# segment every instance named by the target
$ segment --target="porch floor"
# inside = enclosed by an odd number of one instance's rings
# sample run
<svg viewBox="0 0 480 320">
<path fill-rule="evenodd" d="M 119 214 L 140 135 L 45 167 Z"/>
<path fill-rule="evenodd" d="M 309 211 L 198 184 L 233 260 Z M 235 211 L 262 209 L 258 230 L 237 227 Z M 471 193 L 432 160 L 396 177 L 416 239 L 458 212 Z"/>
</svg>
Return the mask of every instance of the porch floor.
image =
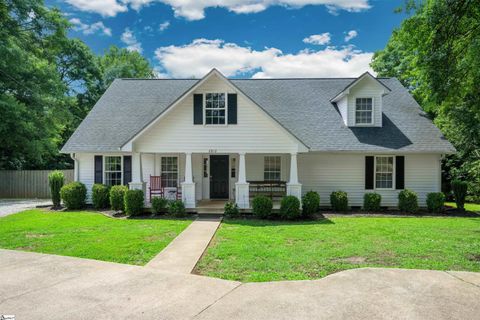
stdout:
<svg viewBox="0 0 480 320">
<path fill-rule="evenodd" d="M 204 200 L 199 200 L 196 205 L 196 208 L 192 209 L 192 211 L 201 214 L 224 214 L 224 207 L 226 203 L 231 200 L 218 200 L 206 199 Z M 280 201 L 273 201 L 273 210 L 280 210 Z M 247 209 L 241 209 L 240 212 L 251 212 L 251 208 Z M 252 198 L 250 202 L 251 205 Z"/>
</svg>

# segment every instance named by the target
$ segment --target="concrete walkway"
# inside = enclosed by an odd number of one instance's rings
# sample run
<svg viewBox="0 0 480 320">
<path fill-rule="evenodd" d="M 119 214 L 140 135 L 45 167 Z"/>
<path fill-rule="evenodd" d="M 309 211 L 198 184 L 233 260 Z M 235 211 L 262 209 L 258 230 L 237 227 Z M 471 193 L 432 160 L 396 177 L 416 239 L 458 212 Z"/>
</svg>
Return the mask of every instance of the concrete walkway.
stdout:
<svg viewBox="0 0 480 320">
<path fill-rule="evenodd" d="M 146 267 L 153 268 L 162 271 L 190 274 L 193 269 L 207 247 L 215 233 L 222 219 L 222 216 L 212 217 L 200 217 L 193 222 L 162 251 L 147 264 Z"/>
<path fill-rule="evenodd" d="M 480 312 L 480 273 L 392 269 L 359 269 L 340 272 L 319 280 L 305 281 L 284 281 L 260 283 L 242 283 L 192 275 L 159 271 L 154 268 L 126 265 L 83 259 L 0 249 L 0 314 L 13 314 L 18 319 L 226 319 L 431 319 L 477 319 Z"/>
</svg>

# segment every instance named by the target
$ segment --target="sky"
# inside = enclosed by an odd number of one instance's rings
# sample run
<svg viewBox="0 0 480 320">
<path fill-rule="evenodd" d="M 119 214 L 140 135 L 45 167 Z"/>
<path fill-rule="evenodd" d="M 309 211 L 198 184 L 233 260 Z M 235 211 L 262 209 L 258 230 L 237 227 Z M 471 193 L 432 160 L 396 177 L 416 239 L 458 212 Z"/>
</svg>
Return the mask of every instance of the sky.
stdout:
<svg viewBox="0 0 480 320">
<path fill-rule="evenodd" d="M 366 71 L 373 72 L 369 66 L 373 53 L 384 48 L 392 32 L 406 17 L 406 13 L 394 13 L 394 9 L 402 5 L 405 0 L 46 0 L 47 6 L 59 8 L 73 25 L 70 36 L 82 39 L 95 53 L 100 54 L 112 45 L 139 52 L 146 57 L 154 68 L 158 77 L 167 78 L 200 78 L 215 67 L 227 77 L 238 78 L 342 77 L 355 77 Z"/>
</svg>

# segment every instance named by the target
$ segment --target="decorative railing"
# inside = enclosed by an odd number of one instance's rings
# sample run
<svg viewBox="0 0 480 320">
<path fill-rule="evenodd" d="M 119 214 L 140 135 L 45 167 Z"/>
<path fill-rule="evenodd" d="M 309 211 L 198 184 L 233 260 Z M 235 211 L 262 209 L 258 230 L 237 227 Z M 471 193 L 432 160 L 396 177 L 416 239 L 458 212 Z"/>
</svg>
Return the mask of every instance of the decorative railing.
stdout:
<svg viewBox="0 0 480 320">
<path fill-rule="evenodd" d="M 261 195 L 266 196 L 272 199 L 272 200 L 276 199 L 280 199 L 286 195 L 287 190 L 285 181 L 248 181 L 249 185 L 249 189 L 250 197 L 253 197 L 257 195 Z"/>
</svg>

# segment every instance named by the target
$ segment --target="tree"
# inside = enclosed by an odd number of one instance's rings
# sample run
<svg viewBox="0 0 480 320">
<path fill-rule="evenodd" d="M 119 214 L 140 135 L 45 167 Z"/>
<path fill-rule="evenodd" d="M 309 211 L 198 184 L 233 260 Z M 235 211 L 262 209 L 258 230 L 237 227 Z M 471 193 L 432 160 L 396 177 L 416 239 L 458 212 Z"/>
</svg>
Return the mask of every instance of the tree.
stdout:
<svg viewBox="0 0 480 320">
<path fill-rule="evenodd" d="M 428 112 L 445 135 L 458 150 L 457 154 L 449 157 L 443 162 L 447 179 L 462 178 L 469 182 L 470 195 L 480 200 L 480 88 L 480 37 L 480 7 L 478 1 L 472 0 L 438 1 L 428 0 L 426 1 L 407 1 L 406 7 L 414 12 L 411 16 L 403 21 L 399 29 L 394 31 L 385 49 L 375 54 L 371 65 L 379 76 L 393 76 L 398 78 L 412 93 L 424 110 Z"/>
</svg>

